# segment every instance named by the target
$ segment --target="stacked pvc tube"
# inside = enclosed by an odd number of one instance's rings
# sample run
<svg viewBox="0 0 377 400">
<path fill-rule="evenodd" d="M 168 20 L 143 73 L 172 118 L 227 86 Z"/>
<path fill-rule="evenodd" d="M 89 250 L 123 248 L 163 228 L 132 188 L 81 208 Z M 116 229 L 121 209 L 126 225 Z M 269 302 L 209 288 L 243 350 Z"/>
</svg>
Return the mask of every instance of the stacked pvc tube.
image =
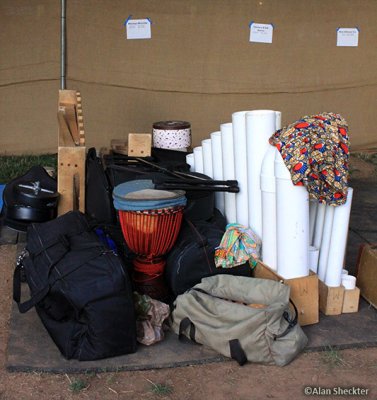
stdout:
<svg viewBox="0 0 377 400">
<path fill-rule="evenodd" d="M 275 147 L 269 145 L 269 139 L 275 131 L 281 129 L 281 113 L 270 110 L 238 111 L 232 114 L 232 123 L 221 124 L 219 131 L 211 133 L 210 138 L 202 141 L 201 146 L 194 148 L 194 152 L 186 158 L 191 170 L 204 173 L 216 180 L 237 180 L 240 190 L 239 194 L 219 192 L 215 194 L 215 206 L 224 214 L 228 222 L 236 222 L 249 227 L 262 239 L 262 260 L 286 279 L 307 276 L 310 268 L 329 286 L 340 286 L 352 199 L 352 188 L 348 188 L 348 196 L 346 204 L 341 206 L 328 206 L 317 201 L 310 201 L 305 186 L 294 186 L 289 172 L 280 154 Z"/>
<path fill-rule="evenodd" d="M 215 132 L 211 133 L 210 138 L 211 136 L 212 159 L 213 175 L 213 179 L 218 180 L 223 180 L 223 174 L 222 151 L 221 134 L 220 130 Z M 218 210 L 224 215 L 225 209 L 225 197 L 224 192 L 215 192 L 215 205 Z"/>
<path fill-rule="evenodd" d="M 190 166 L 190 170 L 191 172 L 195 172 L 195 167 L 194 154 L 192 153 L 186 155 L 186 163 Z"/>
<path fill-rule="evenodd" d="M 333 227 L 331 235 L 331 239 L 329 249 L 325 279 L 325 284 L 331 287 L 335 287 L 340 286 L 347 240 L 350 215 L 353 195 L 353 190 L 350 186 L 348 189 L 346 203 L 340 206 L 335 207 L 333 218 Z"/>
<path fill-rule="evenodd" d="M 275 158 L 277 150 L 275 146 L 270 146 L 264 156 L 261 168 L 260 183 L 262 199 L 262 235 L 263 239 L 262 248 L 262 261 L 266 264 L 273 270 L 277 270 L 277 237 L 276 222 L 277 218 L 276 195 L 275 170 Z"/>
<path fill-rule="evenodd" d="M 212 178 L 213 178 L 212 154 L 212 152 L 211 139 L 206 139 L 202 141 L 202 145 L 203 163 L 203 168 L 204 174 Z"/>
<path fill-rule="evenodd" d="M 280 111 L 275 111 L 275 131 L 280 130 L 281 128 L 281 117 L 282 115 Z"/>
<path fill-rule="evenodd" d="M 296 186 L 292 183 L 290 173 L 283 160 L 280 153 L 276 151 L 275 162 L 276 194 L 277 212 L 277 273 L 286 279 L 308 276 L 309 272 L 309 203 L 308 192 L 304 186 Z"/>
<path fill-rule="evenodd" d="M 246 118 L 247 111 L 240 111 L 232 114 L 233 135 L 234 149 L 235 179 L 237 180 L 240 191 L 236 197 L 236 213 L 237 223 L 247 226 L 249 222 L 248 215 L 248 189 L 247 166 Z"/>
<path fill-rule="evenodd" d="M 325 215 L 324 219 L 323 232 L 320 246 L 318 268 L 318 276 L 321 281 L 325 281 L 326 272 L 328 264 L 328 258 L 330 247 L 330 242 L 333 230 L 333 225 L 334 213 L 335 207 L 333 206 L 325 205 Z"/>
<path fill-rule="evenodd" d="M 276 125 L 276 112 L 272 110 L 254 110 L 246 113 L 247 164 L 248 186 L 248 212 L 249 226 L 263 241 L 262 234 L 262 205 L 260 185 L 260 175 L 263 158 L 269 146 L 269 138 L 274 134 Z"/>
<path fill-rule="evenodd" d="M 201 173 L 205 173 L 204 172 L 203 155 L 202 146 L 198 146 L 193 149 L 194 159 L 195 168 L 195 172 Z"/>
<path fill-rule="evenodd" d="M 232 123 L 220 124 L 222 151 L 223 175 L 224 180 L 235 180 L 234 156 L 233 133 Z M 225 192 L 225 217 L 228 223 L 233 223 L 237 221 L 236 208 L 236 194 L 234 193 Z"/>
<path fill-rule="evenodd" d="M 310 239 L 309 240 L 310 244 L 313 244 L 314 236 L 315 225 L 317 212 L 318 205 L 318 201 L 316 200 L 310 200 L 309 205 L 309 227 L 310 231 L 309 235 Z"/>
<path fill-rule="evenodd" d="M 319 253 L 319 249 L 314 246 L 309 246 L 309 269 L 315 273 L 317 273 L 318 267 Z"/>
<path fill-rule="evenodd" d="M 312 243 L 316 248 L 320 249 L 321 245 L 323 230 L 325 218 L 326 205 L 324 203 L 320 203 L 317 207 L 315 222 L 313 239 Z"/>
</svg>

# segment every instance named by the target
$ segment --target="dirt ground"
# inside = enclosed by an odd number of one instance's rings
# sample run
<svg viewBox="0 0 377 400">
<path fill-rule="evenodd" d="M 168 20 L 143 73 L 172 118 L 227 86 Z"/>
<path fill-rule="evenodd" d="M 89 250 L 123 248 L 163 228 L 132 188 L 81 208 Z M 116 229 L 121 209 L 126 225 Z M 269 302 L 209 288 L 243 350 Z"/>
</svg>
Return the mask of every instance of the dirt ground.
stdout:
<svg viewBox="0 0 377 400">
<path fill-rule="evenodd" d="M 21 400 L 36 399 L 41 400 L 90 399 L 97 400 L 124 399 L 135 399 L 220 400 L 297 399 L 314 397 L 329 398 L 360 398 L 377 399 L 377 348 L 353 349 L 338 351 L 331 349 L 321 352 L 303 353 L 287 366 L 279 367 L 250 364 L 240 367 L 233 361 L 194 366 L 166 369 L 131 372 L 93 373 L 75 375 L 38 373 L 8 373 L 5 368 L 6 349 L 10 315 L 12 275 L 15 256 L 15 245 L 0 246 L 0 257 L 7 257 L 9 261 L 2 263 L 10 267 L 0 270 L 0 400 Z M 375 172 L 374 166 L 365 164 L 362 160 L 354 160 L 353 165 L 353 174 L 362 174 L 368 175 Z"/>
</svg>

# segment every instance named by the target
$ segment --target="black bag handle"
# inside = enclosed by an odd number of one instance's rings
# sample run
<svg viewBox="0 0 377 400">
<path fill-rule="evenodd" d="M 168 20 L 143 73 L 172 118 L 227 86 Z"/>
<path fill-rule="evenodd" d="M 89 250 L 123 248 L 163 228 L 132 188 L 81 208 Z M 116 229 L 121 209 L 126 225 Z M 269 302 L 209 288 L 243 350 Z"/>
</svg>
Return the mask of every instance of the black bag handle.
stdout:
<svg viewBox="0 0 377 400">
<path fill-rule="evenodd" d="M 189 332 L 189 336 L 190 338 L 193 342 L 197 343 L 195 339 L 195 333 L 196 329 L 195 326 L 191 320 L 187 317 L 186 317 L 182 319 L 179 325 L 179 333 L 178 337 L 180 340 L 185 336 L 183 332 L 187 330 L 187 328 L 190 328 Z"/>
<path fill-rule="evenodd" d="M 240 366 L 243 366 L 247 361 L 247 357 L 239 341 L 239 339 L 238 339 L 229 340 L 230 355 L 232 359 L 236 360 Z"/>
<path fill-rule="evenodd" d="M 28 311 L 44 298 L 48 293 L 50 289 L 50 285 L 47 285 L 40 290 L 35 294 L 28 300 L 22 303 L 21 302 L 21 265 L 17 265 L 14 272 L 13 279 L 13 299 L 17 304 L 18 308 L 21 313 L 25 313 Z"/>
<path fill-rule="evenodd" d="M 292 300 L 293 299 L 289 299 L 289 300 L 293 307 L 295 314 L 293 320 L 290 316 L 288 311 L 284 311 L 283 315 L 284 319 L 288 322 L 288 325 L 286 329 L 283 333 L 276 335 L 274 335 L 274 340 L 283 337 L 288 334 L 291 329 L 297 324 L 298 320 L 298 311 L 296 306 Z"/>
</svg>

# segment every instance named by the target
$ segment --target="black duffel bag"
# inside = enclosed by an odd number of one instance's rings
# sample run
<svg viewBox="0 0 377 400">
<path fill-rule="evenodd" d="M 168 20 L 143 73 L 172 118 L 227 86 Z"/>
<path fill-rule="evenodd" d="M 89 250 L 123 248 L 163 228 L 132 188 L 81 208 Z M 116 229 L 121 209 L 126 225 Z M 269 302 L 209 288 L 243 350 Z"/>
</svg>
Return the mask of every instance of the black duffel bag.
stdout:
<svg viewBox="0 0 377 400">
<path fill-rule="evenodd" d="M 88 218 L 79 212 L 69 212 L 50 222 L 31 225 L 28 229 L 26 249 L 28 253 L 16 267 L 14 275 L 14 299 L 17 303 L 19 310 L 23 313 L 35 306 L 41 320 L 53 340 L 66 359 L 93 360 L 136 352 L 136 322 L 130 280 L 118 256 L 100 240 L 90 225 Z M 21 269 L 23 269 L 30 289 L 31 299 L 21 303 L 21 285 L 20 281 Z"/>
<path fill-rule="evenodd" d="M 179 235 L 173 249 L 169 252 L 165 269 L 165 279 L 172 293 L 177 296 L 201 282 L 201 279 L 210 276 L 220 274 L 227 274 L 243 276 L 251 276 L 251 270 L 249 262 L 232 268 L 216 268 L 214 258 L 215 249 L 219 246 L 225 230 L 226 223 L 225 219 L 219 211 L 215 208 L 215 215 L 211 220 L 205 221 L 192 221 L 184 217 Z"/>
</svg>

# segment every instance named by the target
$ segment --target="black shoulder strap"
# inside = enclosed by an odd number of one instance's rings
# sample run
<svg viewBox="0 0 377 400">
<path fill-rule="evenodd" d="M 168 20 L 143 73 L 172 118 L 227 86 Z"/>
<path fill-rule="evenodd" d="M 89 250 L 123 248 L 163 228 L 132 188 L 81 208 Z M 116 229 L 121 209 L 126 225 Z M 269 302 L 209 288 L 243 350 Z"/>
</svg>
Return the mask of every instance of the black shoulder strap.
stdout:
<svg viewBox="0 0 377 400">
<path fill-rule="evenodd" d="M 238 339 L 229 340 L 230 355 L 232 359 L 236 360 L 240 366 L 243 366 L 247 361 L 247 357 L 243 349 L 242 348 L 240 343 Z"/>
<path fill-rule="evenodd" d="M 288 311 L 284 311 L 283 315 L 284 319 L 288 322 L 288 325 L 284 332 L 283 332 L 280 334 L 274 336 L 274 340 L 275 340 L 284 336 L 297 324 L 298 320 L 298 311 L 296 306 L 290 298 L 290 303 L 292 304 L 295 314 L 293 318 L 291 318 Z"/>
<path fill-rule="evenodd" d="M 179 339 L 182 339 L 184 336 L 183 332 L 187 330 L 187 328 L 190 328 L 189 332 L 189 336 L 192 341 L 196 343 L 195 336 L 195 326 L 192 322 L 188 317 L 186 317 L 182 319 L 179 326 Z"/>
</svg>

